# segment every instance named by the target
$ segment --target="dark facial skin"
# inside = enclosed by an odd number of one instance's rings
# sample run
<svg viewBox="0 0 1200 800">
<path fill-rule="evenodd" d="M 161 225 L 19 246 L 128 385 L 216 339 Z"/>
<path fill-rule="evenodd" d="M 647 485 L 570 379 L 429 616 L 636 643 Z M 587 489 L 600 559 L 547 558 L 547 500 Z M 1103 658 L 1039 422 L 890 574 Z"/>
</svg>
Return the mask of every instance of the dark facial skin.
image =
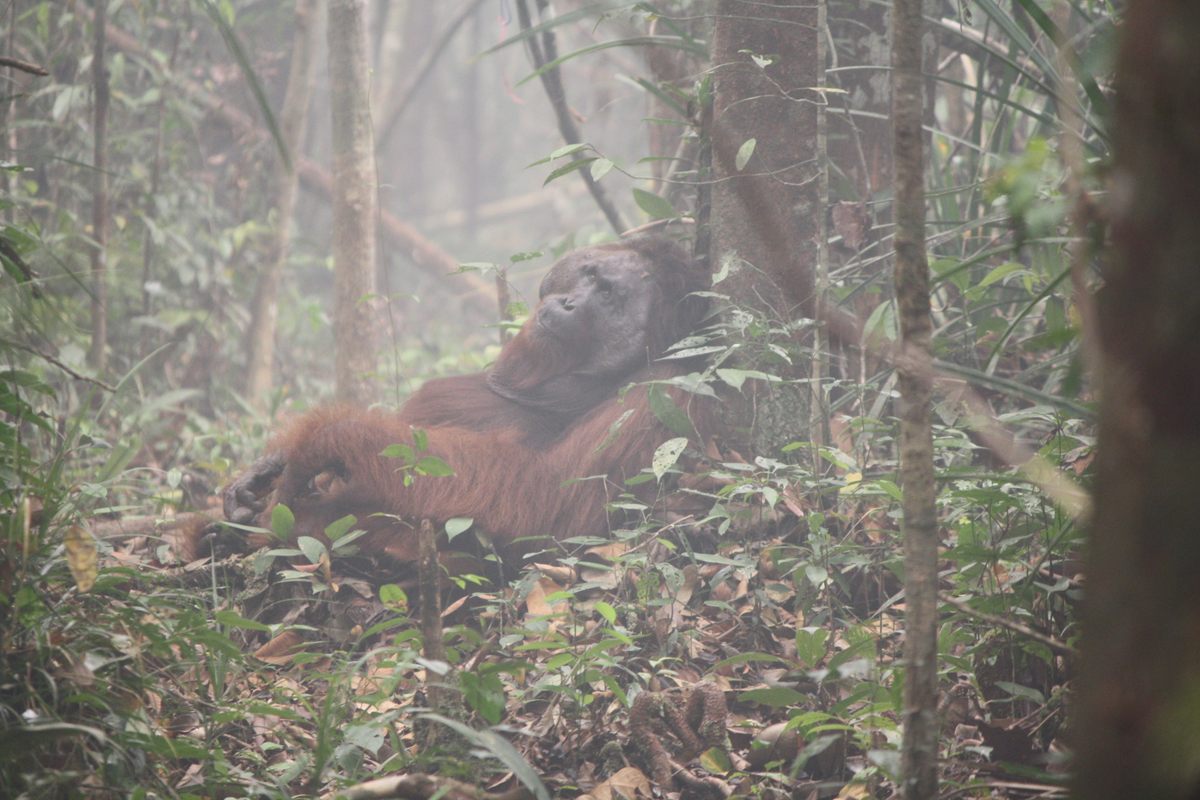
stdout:
<svg viewBox="0 0 1200 800">
<path fill-rule="evenodd" d="M 570 254 L 555 265 L 542 282 L 535 323 L 539 334 L 558 340 L 571 349 L 579 359 L 571 374 L 586 376 L 610 376 L 633 371 L 648 363 L 647 338 L 652 310 L 656 307 L 660 293 L 644 264 L 644 258 L 635 251 L 623 249 L 604 250 L 594 248 Z"/>
</svg>

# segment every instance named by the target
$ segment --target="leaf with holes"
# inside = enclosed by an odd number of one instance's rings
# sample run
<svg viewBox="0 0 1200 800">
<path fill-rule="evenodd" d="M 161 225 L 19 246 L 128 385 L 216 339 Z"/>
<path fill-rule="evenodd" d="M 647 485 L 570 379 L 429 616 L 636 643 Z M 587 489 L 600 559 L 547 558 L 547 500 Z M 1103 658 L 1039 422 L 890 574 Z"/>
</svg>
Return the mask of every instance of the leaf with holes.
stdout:
<svg viewBox="0 0 1200 800">
<path fill-rule="evenodd" d="M 687 445 L 688 441 L 687 437 L 676 437 L 665 442 L 657 448 L 652 458 L 652 471 L 659 480 L 675 464 Z"/>
</svg>

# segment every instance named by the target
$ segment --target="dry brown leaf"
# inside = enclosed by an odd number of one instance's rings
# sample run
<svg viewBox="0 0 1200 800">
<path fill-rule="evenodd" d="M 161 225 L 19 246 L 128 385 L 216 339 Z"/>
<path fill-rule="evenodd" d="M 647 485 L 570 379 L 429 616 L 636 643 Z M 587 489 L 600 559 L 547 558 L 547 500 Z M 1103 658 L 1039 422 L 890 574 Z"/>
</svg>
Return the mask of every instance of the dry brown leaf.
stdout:
<svg viewBox="0 0 1200 800">
<path fill-rule="evenodd" d="M 302 652 L 305 642 L 302 636 L 296 631 L 288 630 L 279 634 L 255 651 L 254 656 L 264 662 L 280 666 L 289 664 L 298 653 Z"/>
<path fill-rule="evenodd" d="M 614 562 L 627 553 L 629 549 L 629 544 L 622 542 L 613 542 L 589 548 L 584 552 L 610 562 Z"/>
<path fill-rule="evenodd" d="M 96 542 L 91 532 L 79 525 L 73 525 L 68 528 L 64 538 L 64 543 L 69 569 L 80 592 L 88 592 L 94 586 L 98 573 L 98 564 Z"/>
<path fill-rule="evenodd" d="M 543 616 L 554 613 L 553 607 L 546 601 L 546 597 L 564 589 L 558 583 L 543 575 L 533 586 L 526 597 L 526 609 L 530 616 Z"/>
<path fill-rule="evenodd" d="M 603 569 L 585 567 L 580 570 L 580 579 L 586 583 L 593 584 L 598 588 L 606 591 L 616 589 L 620 582 L 625 571 L 619 568 Z"/>
<path fill-rule="evenodd" d="M 573 568 L 563 565 L 534 562 L 531 566 L 543 575 L 564 585 L 569 584 L 574 581 L 575 575 Z"/>
<path fill-rule="evenodd" d="M 441 613 L 441 618 L 446 618 L 459 609 L 470 599 L 468 595 L 464 595 L 450 603 Z"/>
<path fill-rule="evenodd" d="M 651 797 L 651 786 L 648 777 L 639 770 L 633 767 L 625 767 L 618 771 L 607 780 L 596 786 L 587 794 L 579 796 L 579 800 L 590 798 L 594 800 L 619 800 L 623 797 L 627 800 L 634 800 L 639 797 Z"/>
</svg>

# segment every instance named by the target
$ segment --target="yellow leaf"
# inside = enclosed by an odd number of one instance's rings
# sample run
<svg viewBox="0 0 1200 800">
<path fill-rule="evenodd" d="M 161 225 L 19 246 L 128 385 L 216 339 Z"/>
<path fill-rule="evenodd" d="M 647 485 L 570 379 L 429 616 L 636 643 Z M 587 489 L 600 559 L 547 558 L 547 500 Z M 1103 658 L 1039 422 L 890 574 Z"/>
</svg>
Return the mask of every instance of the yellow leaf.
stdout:
<svg viewBox="0 0 1200 800">
<path fill-rule="evenodd" d="M 838 794 L 835 800 L 864 800 L 871 796 L 868 785 L 864 783 L 851 783 L 844 786 Z"/>
<path fill-rule="evenodd" d="M 77 586 L 81 592 L 90 591 L 96 580 L 98 572 L 98 564 L 96 543 L 92 533 L 82 526 L 72 525 L 66 532 L 64 542 L 68 565 Z"/>
</svg>

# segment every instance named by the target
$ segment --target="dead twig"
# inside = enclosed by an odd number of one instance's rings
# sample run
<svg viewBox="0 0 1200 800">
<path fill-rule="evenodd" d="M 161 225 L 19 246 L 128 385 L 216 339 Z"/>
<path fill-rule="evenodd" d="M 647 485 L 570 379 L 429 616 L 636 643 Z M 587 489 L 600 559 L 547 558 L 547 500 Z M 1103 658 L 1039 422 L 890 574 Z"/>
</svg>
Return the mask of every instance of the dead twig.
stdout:
<svg viewBox="0 0 1200 800">
<path fill-rule="evenodd" d="M 15 58 L 7 56 L 0 56 L 0 67 L 8 67 L 40 77 L 45 77 L 50 74 L 46 69 L 38 65 Z"/>
</svg>

